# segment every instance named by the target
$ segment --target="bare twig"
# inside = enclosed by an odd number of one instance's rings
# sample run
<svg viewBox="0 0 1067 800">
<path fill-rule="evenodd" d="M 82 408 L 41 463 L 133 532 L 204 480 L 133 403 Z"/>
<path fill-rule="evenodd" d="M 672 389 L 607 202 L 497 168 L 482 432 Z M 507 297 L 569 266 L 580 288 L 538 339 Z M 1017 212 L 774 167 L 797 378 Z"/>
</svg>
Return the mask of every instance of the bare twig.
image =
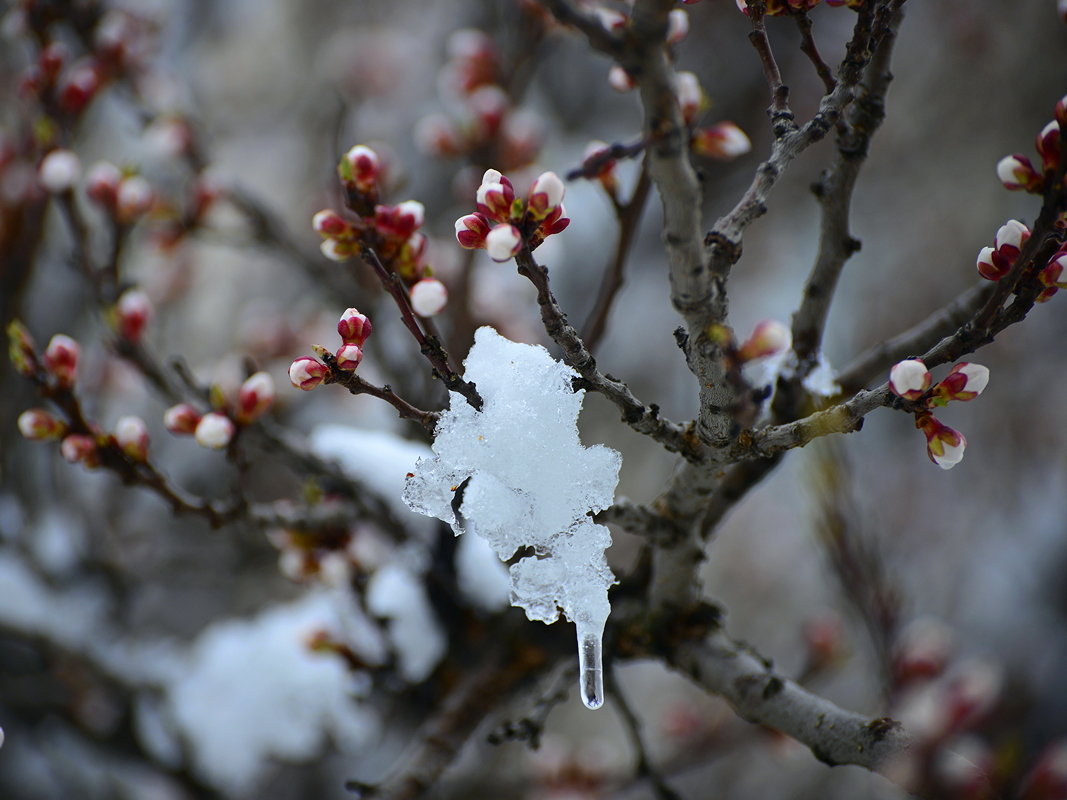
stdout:
<svg viewBox="0 0 1067 800">
<path fill-rule="evenodd" d="M 396 394 L 389 385 L 379 387 L 366 381 L 353 371 L 346 371 L 338 368 L 332 358 L 326 361 L 331 370 L 330 375 L 326 378 L 325 383 L 334 383 L 345 387 L 353 395 L 366 394 L 386 401 L 396 409 L 400 418 L 413 420 L 432 433 L 440 416 L 439 412 L 429 411 L 417 408 Z"/>
<path fill-rule="evenodd" d="M 753 30 L 749 33 L 749 39 L 759 56 L 766 81 L 771 92 L 772 104 L 769 111 L 776 140 L 797 128 L 788 102 L 789 89 L 783 82 L 780 71 L 773 53 L 766 30 L 764 19 L 766 8 L 765 0 L 746 0 L 749 15 Z"/>
<path fill-rule="evenodd" d="M 830 67 L 823 59 L 814 40 L 811 20 L 806 11 L 797 11 L 793 16 L 801 35 L 801 51 L 809 58 L 825 88 L 827 94 L 832 93 L 836 86 L 837 82 Z"/>
<path fill-rule="evenodd" d="M 648 780 L 659 800 L 681 800 L 681 796 L 667 784 L 663 776 L 651 763 L 641 731 L 641 724 L 622 690 L 616 675 L 615 668 L 613 664 L 606 672 L 605 681 L 612 700 L 625 725 L 635 752 L 637 776 Z"/>
</svg>

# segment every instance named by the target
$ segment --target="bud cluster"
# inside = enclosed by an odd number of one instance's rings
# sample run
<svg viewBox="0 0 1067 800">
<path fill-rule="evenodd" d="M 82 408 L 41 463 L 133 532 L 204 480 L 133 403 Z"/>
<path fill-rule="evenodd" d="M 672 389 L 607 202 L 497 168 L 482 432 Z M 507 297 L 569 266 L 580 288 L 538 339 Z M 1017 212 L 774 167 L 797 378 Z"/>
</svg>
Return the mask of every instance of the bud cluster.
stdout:
<svg viewBox="0 0 1067 800">
<path fill-rule="evenodd" d="M 535 159 L 544 139 L 544 127 L 540 117 L 529 111 L 514 108 L 509 96 L 499 83 L 503 78 L 498 50 L 490 35 L 476 29 L 462 29 L 451 35 L 448 45 L 448 59 L 441 72 L 438 90 L 449 113 L 432 113 L 420 119 L 415 128 L 415 139 L 424 152 L 439 157 L 447 158 L 489 153 L 489 157 L 509 170 L 523 168 Z"/>
<path fill-rule="evenodd" d="M 561 201 L 566 191 L 562 180 L 553 172 L 544 172 L 534 180 L 525 199 L 517 196 L 510 180 L 495 169 L 489 169 L 484 174 L 476 196 L 476 211 L 455 221 L 456 240 L 466 249 L 485 249 L 490 258 L 499 262 L 506 261 L 518 254 L 524 246 L 534 249 L 549 236 L 562 231 L 570 224 Z"/>
<path fill-rule="evenodd" d="M 1035 194 L 1043 194 L 1050 180 L 1059 169 L 1062 152 L 1061 129 L 1067 126 L 1067 95 L 1057 102 L 1054 111 L 1054 119 L 1045 125 L 1035 138 L 1035 147 L 1041 163 L 1037 167 L 1030 158 L 1022 154 L 1012 154 L 1004 157 L 996 164 L 996 175 L 1006 189 L 1013 191 L 1024 191 Z"/>
<path fill-rule="evenodd" d="M 766 0 L 765 16 L 772 16 L 787 15 L 797 13 L 806 13 L 819 4 L 822 0 Z M 862 6 L 865 0 L 826 0 L 826 4 L 830 6 L 845 6 L 856 9 Z M 735 0 L 738 7 L 746 16 L 749 12 L 746 0 Z"/>
<path fill-rule="evenodd" d="M 268 372 L 259 371 L 247 378 L 238 389 L 236 396 L 231 399 L 226 398 L 219 392 L 212 392 L 217 408 L 204 414 L 188 403 L 180 403 L 167 409 L 163 416 L 164 426 L 174 435 L 192 435 L 196 442 L 205 448 L 221 450 L 228 447 L 241 426 L 246 426 L 260 418 L 272 407 L 275 396 L 274 382 Z"/>
<path fill-rule="evenodd" d="M 935 384 L 930 373 L 920 359 L 907 359 L 894 365 L 890 372 L 889 387 L 894 394 L 912 404 L 916 428 L 922 430 L 927 440 L 927 452 L 930 459 L 943 469 L 950 469 L 962 460 L 967 441 L 962 433 L 942 423 L 933 416 L 931 409 L 947 405 L 951 401 L 969 401 L 980 395 L 989 383 L 989 369 L 981 365 L 967 362 L 956 363 L 943 380 Z"/>
<path fill-rule="evenodd" d="M 1001 226 L 996 233 L 993 247 L 983 247 L 977 258 L 977 269 L 981 276 L 987 280 L 998 281 L 1009 273 L 1019 256 L 1023 246 L 1030 237 L 1030 230 L 1023 223 L 1013 219 Z"/>
<path fill-rule="evenodd" d="M 374 329 L 369 318 L 354 308 L 349 308 L 342 315 L 337 324 L 337 331 L 342 343 L 332 356 L 327 348 L 318 345 L 312 346 L 321 359 L 303 355 L 293 361 L 288 372 L 291 383 L 298 389 L 309 391 L 326 382 L 334 369 L 344 372 L 353 372 L 363 360 L 363 346 Z"/>
</svg>

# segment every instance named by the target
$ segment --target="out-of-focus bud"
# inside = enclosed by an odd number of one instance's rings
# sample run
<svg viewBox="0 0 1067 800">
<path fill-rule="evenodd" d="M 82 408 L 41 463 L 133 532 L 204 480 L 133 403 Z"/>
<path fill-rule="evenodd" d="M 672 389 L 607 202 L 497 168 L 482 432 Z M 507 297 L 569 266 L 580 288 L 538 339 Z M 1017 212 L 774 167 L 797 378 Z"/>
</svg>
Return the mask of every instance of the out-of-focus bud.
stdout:
<svg viewBox="0 0 1067 800">
<path fill-rule="evenodd" d="M 168 408 L 164 414 L 163 421 L 167 430 L 176 435 L 190 435 L 194 434 L 201 419 L 201 415 L 192 405 L 181 403 Z"/>
<path fill-rule="evenodd" d="M 236 429 L 232 420 L 224 414 L 213 412 L 209 412 L 202 417 L 196 428 L 194 435 L 196 442 L 204 447 L 212 449 L 222 449 L 228 446 L 233 437 Z"/>
<path fill-rule="evenodd" d="M 537 177 L 530 188 L 528 199 L 528 214 L 535 220 L 543 219 L 560 206 L 565 192 L 565 187 L 562 180 L 553 172 L 545 172 Z"/>
<path fill-rule="evenodd" d="M 9 346 L 9 357 L 14 367 L 18 373 L 26 377 L 32 377 L 36 372 L 38 365 L 34 340 L 24 325 L 16 319 L 8 324 L 7 331 Z"/>
<path fill-rule="evenodd" d="M 586 174 L 599 180 L 609 194 L 614 197 L 617 193 L 618 185 L 615 168 L 616 160 L 609 157 L 610 147 L 607 143 L 599 140 L 592 140 L 586 146 L 583 156 L 583 169 Z"/>
<path fill-rule="evenodd" d="M 17 422 L 20 433 L 25 439 L 38 441 L 58 439 L 65 435 L 68 429 L 64 422 L 43 409 L 29 409 L 19 416 Z"/>
<path fill-rule="evenodd" d="M 966 401 L 976 398 L 987 386 L 989 378 L 989 369 L 982 365 L 964 362 L 955 365 L 947 376 L 933 388 L 932 399 L 936 405 L 942 405 L 951 400 Z"/>
<path fill-rule="evenodd" d="M 1058 169 L 1061 150 L 1061 139 L 1059 121 L 1053 120 L 1046 124 L 1036 137 L 1036 148 L 1042 159 L 1043 169 L 1047 172 L 1053 172 Z"/>
<path fill-rule="evenodd" d="M 80 463 L 89 468 L 97 467 L 100 463 L 100 455 L 96 441 L 90 436 L 79 434 L 71 434 L 63 438 L 60 446 L 61 456 L 70 463 Z"/>
<path fill-rule="evenodd" d="M 928 680 L 942 674 L 954 650 L 954 638 L 951 629 L 939 620 L 929 617 L 921 617 L 911 622 L 901 631 L 892 656 L 892 669 L 894 686 L 901 687 L 919 680 Z"/>
<path fill-rule="evenodd" d="M 707 99 L 697 77 L 693 72 L 681 71 L 675 74 L 675 92 L 686 124 L 692 124 L 698 115 L 707 105 Z"/>
<path fill-rule="evenodd" d="M 611 67 L 608 74 L 608 82 L 611 88 L 621 93 L 628 92 L 635 88 L 636 83 L 630 74 L 621 66 L 616 64 Z"/>
<path fill-rule="evenodd" d="M 358 345 L 354 343 L 344 343 L 337 351 L 335 355 L 336 363 L 338 368 L 345 371 L 352 371 L 356 369 L 362 361 L 363 353 L 362 348 Z"/>
<path fill-rule="evenodd" d="M 68 61 L 70 54 L 66 46 L 60 42 L 51 42 L 41 50 L 38 61 L 38 65 L 41 76 L 45 82 L 50 84 L 55 81 L 64 64 Z"/>
<path fill-rule="evenodd" d="M 480 249 L 485 247 L 485 242 L 490 230 L 489 223 L 485 216 L 479 213 L 473 213 L 460 218 L 455 222 L 456 239 L 461 246 L 467 249 Z"/>
<path fill-rule="evenodd" d="M 118 187 L 122 180 L 122 173 L 115 165 L 108 162 L 97 162 L 87 171 L 85 188 L 87 196 L 91 200 L 110 212 L 114 212 L 117 204 Z"/>
<path fill-rule="evenodd" d="M 668 44 L 675 44 L 679 43 L 686 38 L 690 30 L 688 15 L 684 10 L 676 9 L 669 12 L 668 19 L 668 28 L 666 40 Z"/>
<path fill-rule="evenodd" d="M 114 433 L 115 441 L 127 456 L 136 461 L 142 462 L 146 460 L 149 441 L 149 434 L 146 424 L 139 416 L 122 416 L 116 423 Z"/>
<path fill-rule="evenodd" d="M 156 119 L 144 130 L 143 141 L 147 149 L 161 159 L 173 160 L 182 157 L 189 149 L 193 142 L 193 134 L 188 123 L 179 117 L 170 116 Z"/>
<path fill-rule="evenodd" d="M 441 311 L 447 303 L 448 292 L 446 288 L 442 282 L 434 278 L 425 278 L 412 285 L 410 292 L 410 299 L 415 313 L 423 317 L 432 317 Z"/>
<path fill-rule="evenodd" d="M 477 210 L 487 218 L 500 222 L 506 222 L 510 220 L 515 195 L 513 186 L 509 180 L 496 170 L 489 169 L 485 172 L 482 182 L 477 191 L 476 198 Z"/>
<path fill-rule="evenodd" d="M 958 664 L 946 691 L 949 710 L 950 729 L 958 730 L 972 726 L 988 714 L 993 708 L 1000 696 L 1004 680 L 1003 670 L 998 664 L 980 658 L 972 658 Z"/>
<path fill-rule="evenodd" d="M 340 237 L 344 236 L 350 232 L 350 225 L 339 214 L 331 209 L 324 209 L 316 213 L 313 217 L 312 222 L 313 228 L 316 232 L 325 237 Z"/>
<path fill-rule="evenodd" d="M 444 114 L 434 113 L 421 118 L 416 124 L 414 131 L 415 142 L 421 151 L 427 154 L 440 157 L 450 157 L 459 154 L 463 149 L 461 143 L 462 139 L 461 134 L 454 122 Z"/>
<path fill-rule="evenodd" d="M 1067 739 L 1061 739 L 1051 743 L 1043 752 L 1030 772 L 1024 780 L 1020 800 L 1064 800 L 1067 796 Z M 1064 0 L 1064 15 L 1067 20 L 1067 0 Z"/>
<path fill-rule="evenodd" d="M 691 141 L 691 147 L 694 153 L 719 160 L 731 160 L 751 151 L 752 147 L 749 137 L 736 124 L 727 121 L 705 128 L 701 128 L 694 131 Z"/>
<path fill-rule="evenodd" d="M 356 246 L 354 243 L 332 239 L 325 239 L 320 245 L 320 252 L 328 259 L 339 263 L 347 260 L 355 254 Z"/>
<path fill-rule="evenodd" d="M 932 414 L 924 413 L 916 416 L 916 427 L 922 430 L 927 439 L 927 448 L 928 456 L 936 465 L 946 470 L 952 468 L 962 460 L 966 446 L 966 440 L 963 434 L 937 420 Z"/>
<path fill-rule="evenodd" d="M 340 176 L 345 183 L 354 185 L 359 191 L 370 192 L 375 189 L 382 170 L 380 158 L 374 150 L 364 145 L 356 145 L 349 150 L 342 159 L 339 169 Z"/>
<path fill-rule="evenodd" d="M 235 409 L 236 421 L 242 424 L 247 424 L 261 417 L 273 404 L 275 397 L 275 389 L 273 380 L 267 372 L 260 371 L 254 374 L 244 381 L 238 391 Z"/>
<path fill-rule="evenodd" d="M 844 633 L 842 620 L 837 614 L 829 613 L 807 622 L 802 629 L 807 652 L 808 669 L 823 669 L 833 664 L 840 659 L 844 652 Z"/>
<path fill-rule="evenodd" d="M 1008 190 L 1022 190 L 1039 193 L 1043 190 L 1044 179 L 1034 168 L 1029 158 L 1019 154 L 1004 156 L 997 164 L 996 169 L 997 177 Z"/>
<path fill-rule="evenodd" d="M 82 111 L 93 99 L 101 86 L 101 76 L 100 71 L 96 64 L 91 61 L 82 61 L 73 65 L 61 78 L 58 84 L 58 99 L 60 107 L 68 113 L 76 114 Z"/>
<path fill-rule="evenodd" d="M 81 164 L 76 154 L 69 150 L 63 149 L 56 149 L 48 153 L 41 162 L 38 173 L 39 182 L 47 191 L 56 194 L 71 190 L 81 176 Z"/>
<path fill-rule="evenodd" d="M 403 202 L 396 206 L 379 205 L 375 207 L 375 226 L 380 233 L 403 240 L 410 238 L 423 223 L 425 215 L 425 209 L 421 202 L 412 200 Z"/>
<path fill-rule="evenodd" d="M 313 358 L 305 356 L 295 359 L 290 366 L 288 373 L 293 386 L 305 391 L 309 391 L 322 384 L 329 373 L 329 369 L 323 364 Z"/>
<path fill-rule="evenodd" d="M 596 7 L 594 12 L 602 26 L 606 29 L 610 31 L 618 30 L 626 26 L 627 20 L 625 15 L 615 10 L 602 7 Z"/>
<path fill-rule="evenodd" d="M 1063 126 L 1067 126 L 1067 94 L 1056 103 L 1054 112 L 1054 116 L 1057 122 Z M 1060 11 L 1067 21 L 1067 0 L 1059 0 Z"/>
<path fill-rule="evenodd" d="M 479 87 L 470 94 L 467 99 L 468 106 L 473 116 L 479 138 L 484 140 L 494 137 L 500 129 L 501 124 L 508 110 L 510 99 L 506 92 L 500 87 L 494 84 Z"/>
<path fill-rule="evenodd" d="M 889 386 L 892 392 L 909 401 L 914 401 L 920 398 L 929 388 L 932 382 L 932 376 L 920 359 L 907 359 L 896 364 L 892 367 L 890 373 Z"/>
<path fill-rule="evenodd" d="M 149 182 L 141 176 L 131 176 L 124 179 L 118 186 L 116 198 L 116 213 L 119 220 L 124 223 L 132 223 L 148 212 L 152 207 L 155 200 L 155 194 Z"/>
<path fill-rule="evenodd" d="M 767 320 L 757 324 L 751 336 L 738 348 L 738 357 L 743 362 L 776 354 L 788 347 L 791 341 L 791 334 L 789 328 L 777 320 Z"/>
<path fill-rule="evenodd" d="M 491 259 L 498 262 L 508 261 L 520 251 L 522 246 L 522 236 L 517 228 L 509 224 L 497 225 L 487 236 L 485 241 L 486 251 Z"/>
<path fill-rule="evenodd" d="M 80 347 L 75 340 L 64 334 L 55 334 L 50 341 L 43 356 L 43 362 L 46 369 L 54 378 L 58 385 L 65 388 L 69 388 L 74 385 L 80 352 Z"/>
<path fill-rule="evenodd" d="M 373 327 L 369 318 L 354 308 L 349 308 L 342 315 L 337 325 L 338 333 L 344 343 L 351 343 L 362 346 L 372 332 Z"/>
<path fill-rule="evenodd" d="M 139 289 L 127 289 L 120 297 L 115 306 L 116 318 L 116 327 L 120 336 L 127 340 L 135 343 L 140 341 L 146 328 L 154 313 L 152 304 L 146 293 Z"/>
</svg>

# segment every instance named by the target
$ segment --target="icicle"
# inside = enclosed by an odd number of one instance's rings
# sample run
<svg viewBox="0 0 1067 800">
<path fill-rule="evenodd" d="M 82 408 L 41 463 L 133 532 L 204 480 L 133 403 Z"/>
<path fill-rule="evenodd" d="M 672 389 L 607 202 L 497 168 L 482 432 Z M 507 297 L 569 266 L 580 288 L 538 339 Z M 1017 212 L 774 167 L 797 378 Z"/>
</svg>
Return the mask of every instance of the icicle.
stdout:
<svg viewBox="0 0 1067 800">
<path fill-rule="evenodd" d="M 600 708 L 604 703 L 603 655 L 602 650 L 602 626 L 599 632 L 583 630 L 584 626 L 578 626 L 580 689 L 582 701 L 587 708 L 594 710 Z"/>
</svg>

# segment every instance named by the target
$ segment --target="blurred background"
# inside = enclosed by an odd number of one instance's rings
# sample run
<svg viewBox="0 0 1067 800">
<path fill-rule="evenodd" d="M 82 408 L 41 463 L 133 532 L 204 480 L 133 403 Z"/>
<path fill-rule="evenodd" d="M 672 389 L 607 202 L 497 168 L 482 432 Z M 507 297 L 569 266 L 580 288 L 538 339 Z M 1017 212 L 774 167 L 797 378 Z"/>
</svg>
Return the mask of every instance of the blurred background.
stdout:
<svg viewBox="0 0 1067 800">
<path fill-rule="evenodd" d="M 103 159 L 146 176 L 160 197 L 180 198 L 202 186 L 218 187 L 218 200 L 179 236 L 165 207 L 132 228 L 121 255 L 124 278 L 141 286 L 157 308 L 146 342 L 163 359 L 180 356 L 199 380 L 233 392 L 251 361 L 278 384 L 273 418 L 304 435 L 329 422 L 426 443 L 425 434 L 378 401 L 327 387 L 305 395 L 288 384 L 289 362 L 333 338 L 337 318 L 349 305 L 368 310 L 375 328 L 360 375 L 399 388 L 418 405 L 441 409 L 446 400 L 370 276 L 322 258 L 309 219 L 322 207 L 341 207 L 336 161 L 354 143 L 372 145 L 385 161 L 388 203 L 417 198 L 426 208 L 427 259 L 453 299 L 438 321 L 457 361 L 483 322 L 513 339 L 547 345 L 532 288 L 508 266 L 455 246 L 452 221 L 470 211 L 481 170 L 500 165 L 521 190 L 541 171 L 577 168 L 590 141 L 633 142 L 641 131 L 637 97 L 608 87 L 609 61 L 524 2 L 266 0 L 108 3 L 124 19 L 125 68 L 59 136 L 88 165 Z M 3 798 L 346 797 L 344 779 L 376 780 L 396 760 L 437 695 L 372 679 L 330 654 L 309 655 L 301 637 L 321 627 L 342 638 L 393 613 L 355 608 L 326 568 L 294 567 L 284 532 L 240 522 L 217 530 L 108 475 L 64 463 L 54 445 L 22 440 L 15 420 L 41 401 L 5 361 L 0 368 L 0 785 Z M 985 394 L 940 416 L 968 436 L 967 458 L 950 472 L 935 468 L 908 416 L 881 410 L 859 432 L 792 453 L 725 521 L 708 548 L 706 593 L 728 609 L 727 628 L 818 693 L 862 714 L 895 714 L 921 733 L 960 715 L 922 769 L 940 797 L 1067 796 L 1036 793 L 1034 770 L 1067 769 L 1067 583 L 1067 434 L 1061 408 L 1067 387 L 1065 299 L 1056 296 L 973 358 L 992 370 Z M 1027 153 L 1067 87 L 1067 27 L 1052 1 L 945 0 L 907 5 L 896 51 L 887 112 L 854 196 L 852 228 L 863 247 L 847 266 L 830 319 L 824 357 L 835 368 L 926 317 L 976 282 L 975 256 L 1007 219 L 1034 220 L 1039 198 L 1003 190 L 993 168 L 1006 153 Z M 74 20 L 97 3 L 5 2 L 0 56 L 0 249 L 4 323 L 19 317 L 41 344 L 60 331 L 82 343 L 78 389 L 87 411 L 107 429 L 128 413 L 148 421 L 153 462 L 189 493 L 224 500 L 235 487 L 259 502 L 299 497 L 306 486 L 265 450 L 240 467 L 162 427 L 168 401 L 104 345 L 110 334 L 71 258 L 71 233 L 35 182 L 42 112 L 24 78 L 38 55 L 30 32 L 36 12 Z M 652 760 L 683 798 L 899 798 L 908 794 L 879 775 L 818 763 L 804 747 L 735 718 L 726 706 L 655 663 L 622 663 L 617 674 L 641 722 Z M 476 737 L 431 797 L 657 797 L 634 773 L 634 751 L 616 707 L 589 713 L 573 693 L 549 716 L 540 749 Z M 676 47 L 678 68 L 695 72 L 711 103 L 700 123 L 734 122 L 752 138 L 752 152 L 727 162 L 699 158 L 708 227 L 737 202 L 769 148 L 768 94 L 743 16 L 730 0 L 687 5 L 690 34 Z M 600 365 L 674 420 L 693 418 L 697 387 L 675 345 L 655 192 L 635 235 L 624 284 L 596 352 Z M 808 188 L 832 159 L 833 141 L 822 141 L 791 166 L 749 234 L 731 281 L 731 325 L 740 339 L 764 319 L 790 320 L 818 246 L 818 207 Z M 564 308 L 576 324 L 588 318 L 619 229 L 610 200 L 595 180 L 567 184 L 568 229 L 538 250 Z M 624 454 L 619 494 L 646 503 L 665 487 L 675 460 L 619 423 L 615 408 L 590 395 L 581 422 L 585 444 L 604 442 Z M 816 111 L 822 87 L 788 18 L 773 18 L 767 26 L 798 120 Z M 365 521 L 356 521 L 346 569 L 420 559 Z M 836 66 L 856 15 L 850 9 L 819 6 L 810 13 L 823 57 Z M 472 99 L 456 69 L 488 40 L 499 93 Z M 344 463 L 373 490 L 374 457 L 394 454 L 398 444 L 372 445 L 357 437 Z M 632 567 L 639 543 L 618 531 L 608 559 L 618 575 Z M 398 524 L 424 543 L 440 533 L 397 506 Z M 59 19 L 53 31 L 77 58 L 85 42 Z M 623 199 L 637 183 L 638 163 L 616 166 Z M 105 225 L 86 204 L 95 246 L 106 249 Z M 499 111 L 504 120 L 487 139 L 477 128 Z"/>
</svg>

